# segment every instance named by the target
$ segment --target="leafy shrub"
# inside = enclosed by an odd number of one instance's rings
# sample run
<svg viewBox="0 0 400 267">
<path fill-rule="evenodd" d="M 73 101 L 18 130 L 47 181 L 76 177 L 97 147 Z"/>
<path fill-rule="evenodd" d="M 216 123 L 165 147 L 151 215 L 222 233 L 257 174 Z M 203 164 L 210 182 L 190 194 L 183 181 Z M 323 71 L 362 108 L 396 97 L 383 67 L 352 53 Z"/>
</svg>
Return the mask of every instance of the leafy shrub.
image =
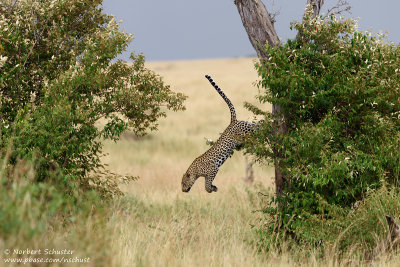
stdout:
<svg viewBox="0 0 400 267">
<path fill-rule="evenodd" d="M 259 87 L 263 89 L 259 97 L 260 101 L 273 103 L 282 106 L 288 128 L 287 134 L 274 134 L 272 123 L 266 125 L 254 136 L 254 140 L 250 142 L 251 152 L 261 160 L 265 159 L 279 163 L 287 180 L 282 194 L 277 200 L 279 205 L 273 206 L 267 212 L 278 215 L 286 230 L 294 235 L 297 240 L 315 245 L 330 238 L 321 229 L 330 229 L 328 233 L 338 233 L 347 228 L 355 217 L 348 215 L 349 212 L 357 213 L 354 205 L 380 189 L 383 185 L 398 186 L 400 169 L 400 46 L 392 43 L 388 45 L 383 36 L 372 37 L 370 33 L 358 33 L 356 21 L 349 19 L 342 19 L 333 16 L 325 20 L 319 18 L 313 19 L 309 17 L 302 23 L 295 23 L 291 25 L 303 34 L 298 40 L 288 40 L 286 44 L 280 47 L 266 47 L 269 58 L 256 66 L 260 78 Z M 252 106 L 248 105 L 256 113 L 265 113 Z M 267 119 L 272 122 L 275 117 L 271 114 L 267 114 Z"/>
<path fill-rule="evenodd" d="M 67 224 L 75 221 L 74 216 L 80 213 L 86 213 L 86 215 L 92 211 L 91 206 L 95 203 L 99 203 L 99 199 L 97 194 L 93 192 L 86 192 L 78 191 L 75 196 L 70 196 L 66 191 L 62 184 L 58 184 L 50 182 L 35 182 L 35 173 L 34 166 L 29 162 L 24 160 L 20 160 L 15 164 L 10 164 L 9 159 L 10 151 L 0 159 L 0 235 L 3 241 L 24 242 L 28 242 L 41 234 L 51 226 L 56 228 L 59 221 L 57 218 L 62 219 L 63 223 Z M 61 218 L 65 216 L 65 219 Z"/>
<path fill-rule="evenodd" d="M 102 1 L 73 0 L 15 1 L 7 0 L 0 3 L 0 121 L 1 141 L 0 146 L 3 151 L 9 146 L 13 147 L 10 162 L 15 165 L 19 158 L 34 160 L 36 180 L 43 181 L 50 178 L 55 170 L 60 170 L 63 174 L 59 183 L 91 187 L 87 176 L 102 167 L 100 160 L 102 153 L 102 138 L 117 140 L 124 130 L 131 129 L 135 134 L 142 135 L 157 128 L 157 119 L 166 115 L 165 109 L 183 110 L 183 94 L 172 92 L 159 76 L 144 67 L 144 56 L 131 54 L 132 65 L 120 60 L 114 61 L 117 55 L 124 51 L 133 37 L 119 30 L 119 25 L 113 17 L 102 13 L 101 5 Z M 93 181 L 99 185 L 99 180 Z M 101 119 L 106 123 L 99 123 Z"/>
<path fill-rule="evenodd" d="M 364 262 L 368 260 L 393 256 L 394 252 L 384 251 L 389 231 L 385 216 L 389 214 L 395 216 L 398 223 L 400 212 L 400 193 L 398 188 L 383 186 L 377 190 L 369 193 L 364 199 L 355 203 L 353 209 L 331 208 L 328 215 L 315 214 L 305 218 L 302 224 L 296 226 L 295 232 L 290 231 L 291 223 L 282 224 L 280 212 L 272 216 L 277 210 L 271 207 L 271 203 L 265 203 L 266 195 L 270 198 L 274 195 L 270 191 L 257 196 L 264 205 L 262 211 L 268 216 L 263 216 L 259 224 L 255 225 L 255 230 L 257 237 L 256 245 L 267 255 L 271 256 L 278 251 L 290 254 L 290 257 L 294 259 L 307 257 L 311 254 L 320 259 L 326 259 L 331 257 L 340 262 L 345 262 L 349 260 L 356 260 L 356 262 Z M 296 220 L 293 215 L 292 220 Z"/>
<path fill-rule="evenodd" d="M 104 201 L 97 192 L 78 189 L 71 195 L 63 184 L 50 181 L 37 182 L 34 167 L 31 163 L 25 160 L 19 161 L 15 164 L 9 164 L 8 152 L 4 157 L 0 158 L 0 250 L 4 253 L 0 254 L 0 261 L 15 259 L 24 261 L 33 258 L 39 258 L 28 254 L 21 255 L 11 252 L 15 249 L 24 249 L 36 250 L 41 249 L 43 254 L 44 249 L 62 250 L 67 249 L 75 251 L 73 256 L 84 259 L 90 258 L 90 263 L 94 265 L 111 265 L 115 257 L 115 252 L 111 246 L 112 226 L 108 220 L 113 211 L 108 206 L 109 202 Z M 63 255 L 53 254 L 46 257 L 61 259 Z M 6 250 L 11 251 L 10 255 L 5 252 Z M 61 178 L 51 177 L 57 180 Z"/>
<path fill-rule="evenodd" d="M 42 183 L 30 183 L 34 178 L 34 172 L 32 166 L 24 162 L 20 161 L 16 166 L 9 166 L 8 170 L 6 169 L 1 169 L 0 184 L 0 235 L 3 239 L 7 240 L 12 237 L 16 237 L 26 241 L 30 240 L 45 230 L 45 221 L 55 215 L 61 208 L 64 202 L 62 194 L 59 193 L 54 186 L 49 185 Z"/>
</svg>

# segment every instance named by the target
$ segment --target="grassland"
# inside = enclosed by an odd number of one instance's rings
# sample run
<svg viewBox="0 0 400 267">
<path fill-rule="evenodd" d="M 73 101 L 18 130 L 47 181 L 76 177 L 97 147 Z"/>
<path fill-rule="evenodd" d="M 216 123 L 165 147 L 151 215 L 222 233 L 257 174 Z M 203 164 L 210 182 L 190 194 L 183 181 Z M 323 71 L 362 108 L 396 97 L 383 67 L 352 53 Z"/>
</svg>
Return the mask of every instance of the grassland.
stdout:
<svg viewBox="0 0 400 267">
<path fill-rule="evenodd" d="M 255 96 L 258 89 L 253 85 L 257 78 L 253 65 L 254 59 L 248 58 L 232 59 L 172 62 L 160 62 L 148 63 L 148 67 L 163 76 L 166 83 L 171 85 L 172 89 L 184 93 L 189 97 L 186 103 L 187 111 L 178 113 L 168 112 L 167 118 L 161 120 L 159 130 L 141 139 L 126 133 L 118 143 L 106 142 L 106 151 L 109 155 L 105 160 L 113 170 L 126 174 L 138 175 L 142 178 L 127 189 L 131 193 L 147 194 L 157 198 L 161 197 L 164 204 L 167 199 L 174 199 L 178 196 L 182 196 L 180 189 L 180 183 L 182 175 L 193 160 L 208 148 L 205 138 L 217 139 L 222 131 L 228 126 L 230 119 L 230 113 L 225 103 L 204 77 L 205 73 L 211 75 L 230 98 L 236 107 L 238 118 L 249 121 L 253 120 L 252 114 L 242 106 L 244 101 L 257 103 Z M 221 190 L 221 194 L 228 190 L 230 186 L 243 185 L 242 179 L 245 173 L 245 159 L 240 152 L 234 154 L 221 168 L 215 183 Z M 270 168 L 262 168 L 255 166 L 256 180 L 270 185 L 272 173 Z M 199 180 L 192 189 L 191 195 L 207 195 L 207 198 L 213 198 L 216 194 L 205 194 L 203 181 Z"/>
<path fill-rule="evenodd" d="M 189 194 L 182 193 L 180 183 L 183 174 L 193 160 L 207 149 L 205 138 L 216 140 L 229 123 L 230 117 L 229 110 L 224 102 L 204 77 L 205 73 L 211 75 L 235 105 L 239 119 L 253 121 L 252 114 L 243 107 L 243 101 L 257 103 L 255 96 L 258 90 L 254 85 L 257 75 L 251 58 L 168 62 L 148 62 L 148 67 L 161 75 L 173 90 L 184 93 L 189 97 L 186 103 L 187 111 L 177 113 L 168 113 L 168 117 L 160 121 L 159 130 L 146 137 L 139 139 L 127 133 L 118 143 L 108 142 L 104 145 L 108 155 L 104 160 L 113 171 L 124 174 L 139 175 L 140 179 L 124 188 L 128 195 L 121 204 L 125 208 L 117 208 L 116 232 L 113 246 L 118 248 L 116 258 L 121 265 L 166 266 L 252 266 L 263 265 L 263 260 L 251 243 L 254 238 L 250 224 L 256 223 L 256 217 L 252 211 L 254 207 L 249 200 L 249 196 L 246 190 L 252 190 L 252 186 L 245 184 L 243 180 L 245 173 L 245 158 L 241 152 L 236 152 L 221 168 L 215 180 L 215 184 L 220 190 L 216 193 L 209 194 L 204 189 L 204 179 L 200 177 Z M 272 168 L 255 166 L 255 183 L 260 183 L 267 187 L 272 184 Z"/>
</svg>

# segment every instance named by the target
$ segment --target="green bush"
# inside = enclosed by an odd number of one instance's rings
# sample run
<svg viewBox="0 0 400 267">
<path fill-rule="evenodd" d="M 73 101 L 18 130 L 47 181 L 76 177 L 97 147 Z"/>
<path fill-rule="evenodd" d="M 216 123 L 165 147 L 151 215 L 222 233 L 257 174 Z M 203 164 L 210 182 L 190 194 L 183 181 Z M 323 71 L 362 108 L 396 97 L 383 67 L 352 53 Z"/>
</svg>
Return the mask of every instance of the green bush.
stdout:
<svg viewBox="0 0 400 267">
<path fill-rule="evenodd" d="M 157 128 L 157 119 L 164 116 L 166 109 L 183 110 L 183 102 L 185 98 L 182 94 L 172 92 L 159 76 L 144 67 L 144 56 L 131 54 L 132 63 L 114 59 L 130 44 L 132 36 L 119 30 L 119 25 L 113 17 L 102 13 L 101 5 L 102 1 L 73 0 L 15 1 L 8 0 L 0 2 L 0 111 L 1 151 L 12 146 L 11 164 L 15 164 L 20 159 L 34 160 L 36 181 L 43 181 L 50 178 L 55 170 L 62 172 L 60 183 L 89 187 L 93 184 L 87 178 L 89 174 L 101 169 L 102 139 L 117 140 L 124 130 L 131 129 L 135 134 L 142 135 Z M 95 179 L 94 182 L 101 186 L 101 181 Z"/>
<path fill-rule="evenodd" d="M 111 265 L 115 257 L 115 252 L 111 245 L 113 225 L 108 222 L 113 210 L 109 208 L 109 202 L 93 191 L 83 190 L 79 188 L 71 195 L 68 188 L 62 184 L 47 180 L 42 182 L 35 181 L 35 169 L 31 162 L 21 160 L 14 164 L 10 164 L 7 152 L 5 157 L 0 159 L 0 248 L 2 252 L 9 250 L 11 254 L 1 253 L 0 261 L 14 259 L 25 261 L 31 258 L 40 258 L 27 254 L 21 255 L 11 252 L 15 249 L 24 249 L 36 250 L 41 249 L 43 254 L 44 249 L 51 249 L 60 250 L 67 249 L 75 251 L 73 256 L 80 258 L 90 258 L 90 263 L 94 265 Z M 58 259 L 62 256 L 54 254 L 47 257 Z M 54 177 L 55 173 L 51 178 L 57 180 L 62 179 Z"/>
<path fill-rule="evenodd" d="M 15 164 L 10 164 L 9 159 L 10 151 L 8 151 L 4 157 L 0 158 L 0 235 L 3 241 L 24 242 L 29 242 L 34 238 L 41 235 L 50 227 L 57 228 L 57 223 L 61 222 L 66 225 L 75 221 L 77 216 L 81 213 L 85 213 L 86 216 L 93 211 L 92 205 L 100 202 L 99 196 L 94 191 L 90 192 L 77 191 L 74 197 L 68 194 L 64 185 L 55 183 L 51 181 L 43 182 L 35 182 L 35 169 L 31 162 L 20 160 Z M 55 180 L 56 172 L 50 178 Z"/>
<path fill-rule="evenodd" d="M 4 169 L 4 163 L 0 175 L 0 235 L 2 239 L 7 241 L 11 238 L 20 239 L 29 242 L 30 240 L 43 232 L 49 219 L 56 215 L 65 203 L 63 196 L 54 186 L 42 183 L 34 183 L 30 182 L 34 179 L 34 173 L 33 168 L 30 164 L 21 161 L 15 166 L 9 166 L 8 169 Z"/>
<path fill-rule="evenodd" d="M 397 186 L 399 181 L 400 165 L 400 46 L 392 43 L 388 44 L 382 36 L 373 37 L 368 33 L 358 33 L 356 21 L 350 19 L 344 19 L 333 17 L 325 19 L 307 17 L 303 23 L 292 23 L 293 27 L 303 34 L 298 40 L 289 40 L 281 47 L 266 47 L 269 58 L 256 66 L 260 79 L 259 86 L 261 90 L 259 100 L 282 106 L 288 133 L 274 135 L 273 123 L 267 124 L 259 131 L 248 145 L 260 161 L 266 159 L 272 162 L 278 162 L 287 180 L 282 195 L 277 199 L 278 205 L 272 204 L 268 212 L 279 216 L 285 230 L 295 236 L 297 240 L 313 244 L 329 239 L 320 229 L 325 224 L 331 228 L 346 229 L 354 217 L 347 217 L 348 212 L 355 212 L 355 204 L 381 189 L 383 185 Z M 267 114 L 267 120 L 271 122 L 276 118 L 271 114 Z M 256 113 L 265 113 L 252 106 L 248 105 Z"/>
<path fill-rule="evenodd" d="M 295 226 L 291 225 L 291 221 L 282 225 L 282 215 L 269 203 L 265 203 L 268 195 L 269 199 L 273 196 L 272 192 L 268 191 L 253 198 L 260 201 L 264 207 L 261 211 L 265 213 L 260 224 L 255 227 L 255 232 L 257 236 L 256 243 L 260 250 L 269 255 L 279 251 L 290 252 L 292 258 L 303 257 L 310 254 L 310 253 L 319 257 L 333 256 L 340 260 L 346 261 L 346 258 L 357 258 L 362 261 L 380 256 L 387 257 L 389 255 L 383 248 L 389 232 L 388 225 L 384 215 L 392 215 L 396 217 L 397 223 L 400 212 L 400 192 L 398 188 L 383 186 L 377 190 L 366 195 L 363 200 L 355 202 L 352 209 L 335 208 L 333 205 L 327 214 L 314 214 L 303 219 L 302 223 Z M 299 220 L 293 215 L 291 220 Z"/>
<path fill-rule="evenodd" d="M 121 177 L 107 171 L 100 160 L 102 153 L 102 143 L 104 139 L 118 140 L 122 132 L 128 129 L 141 136 L 152 130 L 157 130 L 157 119 L 166 116 L 166 110 L 183 110 L 184 95 L 172 92 L 159 75 L 145 68 L 143 55 L 131 54 L 132 63 L 115 59 L 126 48 L 133 37 L 119 30 L 119 25 L 113 17 L 102 13 L 101 0 L 60 0 L 20 1 L 6 0 L 0 2 L 0 250 L 18 248 L 41 249 L 46 248 L 63 249 L 68 248 L 76 251 L 74 257 L 89 258 L 92 265 L 111 265 L 114 260 L 115 252 L 112 247 L 112 226 L 109 222 L 112 211 L 106 198 L 120 193 L 116 179 Z M 27 255 L 7 255 L 2 252 L 1 261 L 5 257 L 23 258 Z M 134 177 L 122 177 L 129 180 Z"/>
</svg>

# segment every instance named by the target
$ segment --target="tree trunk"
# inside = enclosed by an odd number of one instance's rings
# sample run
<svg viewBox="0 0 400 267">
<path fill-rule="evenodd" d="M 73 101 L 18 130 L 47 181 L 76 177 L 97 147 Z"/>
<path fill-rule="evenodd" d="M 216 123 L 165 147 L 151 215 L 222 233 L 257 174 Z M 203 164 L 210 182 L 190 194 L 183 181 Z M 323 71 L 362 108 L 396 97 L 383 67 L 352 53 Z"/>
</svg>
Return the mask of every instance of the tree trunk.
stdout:
<svg viewBox="0 0 400 267">
<path fill-rule="evenodd" d="M 279 38 L 274 27 L 273 21 L 265 6 L 261 0 L 237 0 L 235 2 L 243 24 L 247 32 L 250 41 L 256 51 L 259 58 L 261 59 L 267 56 L 263 48 L 267 44 L 273 46 L 278 45 L 280 42 Z"/>
<path fill-rule="evenodd" d="M 235 2 L 243 24 L 248 35 L 250 41 L 257 53 L 259 59 L 262 63 L 263 58 L 267 57 L 263 47 L 267 44 L 271 46 L 277 46 L 281 43 L 274 27 L 274 22 L 270 14 L 261 0 L 236 0 Z M 284 116 L 282 108 L 278 105 L 273 104 L 272 113 L 277 116 L 274 122 L 274 134 L 282 134 L 286 133 L 288 128 Z M 275 176 L 276 194 L 281 195 L 284 184 L 285 178 L 284 178 L 278 161 L 275 161 Z M 318 16 L 325 0 L 307 0 L 306 7 L 312 8 L 314 17 Z M 279 155 L 279 151 L 275 151 L 273 152 Z M 298 33 L 299 36 L 302 33 Z"/>
</svg>

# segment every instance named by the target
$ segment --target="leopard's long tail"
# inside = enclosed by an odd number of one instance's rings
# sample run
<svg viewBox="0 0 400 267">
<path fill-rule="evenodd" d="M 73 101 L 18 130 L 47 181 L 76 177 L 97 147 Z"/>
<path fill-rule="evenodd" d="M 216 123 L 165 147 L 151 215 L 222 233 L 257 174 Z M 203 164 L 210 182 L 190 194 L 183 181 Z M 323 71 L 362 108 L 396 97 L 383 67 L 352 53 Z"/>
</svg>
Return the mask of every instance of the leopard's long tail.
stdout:
<svg viewBox="0 0 400 267">
<path fill-rule="evenodd" d="M 221 96 L 227 104 L 230 110 L 231 116 L 231 122 L 236 121 L 236 114 L 235 109 L 233 105 L 229 99 L 224 93 L 213 80 L 209 75 L 205 75 L 205 76 L 216 90 Z"/>
</svg>

